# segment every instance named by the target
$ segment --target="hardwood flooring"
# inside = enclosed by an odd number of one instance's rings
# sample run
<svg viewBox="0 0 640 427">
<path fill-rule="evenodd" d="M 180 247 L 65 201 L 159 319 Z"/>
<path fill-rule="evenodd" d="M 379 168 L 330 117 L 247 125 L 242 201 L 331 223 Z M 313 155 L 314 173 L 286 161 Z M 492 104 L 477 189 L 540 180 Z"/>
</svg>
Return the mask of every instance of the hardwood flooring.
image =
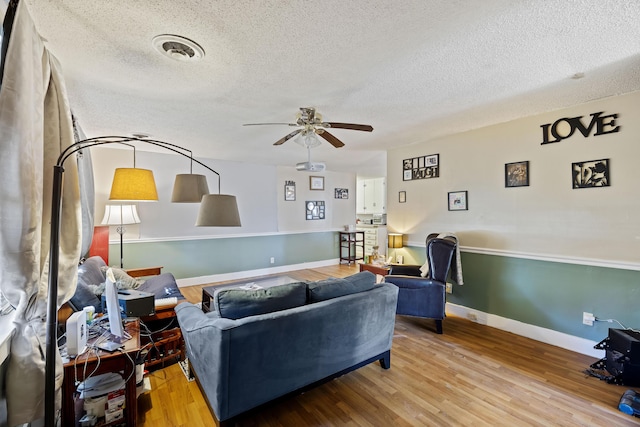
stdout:
<svg viewBox="0 0 640 427">
<path fill-rule="evenodd" d="M 449 317 L 444 320 L 444 335 L 436 335 L 433 320 L 397 316 L 390 370 L 383 370 L 376 362 L 304 393 L 269 404 L 243 417 L 237 425 L 278 427 L 301 426 L 592 426 L 623 426 L 640 425 L 640 418 L 633 418 L 617 410 L 619 398 L 629 387 L 612 385 L 582 373 L 596 359 L 459 318 Z M 213 426 L 215 422 L 196 382 L 187 382 L 179 366 L 175 364 L 150 374 L 152 391 L 139 398 L 139 425 L 144 427 Z M 332 276 L 343 277 L 357 271 L 357 267 L 341 265 L 310 270 L 293 271 L 285 274 L 300 280 L 317 280 Z M 201 298 L 201 285 L 181 289 L 188 301 L 199 302 Z"/>
</svg>

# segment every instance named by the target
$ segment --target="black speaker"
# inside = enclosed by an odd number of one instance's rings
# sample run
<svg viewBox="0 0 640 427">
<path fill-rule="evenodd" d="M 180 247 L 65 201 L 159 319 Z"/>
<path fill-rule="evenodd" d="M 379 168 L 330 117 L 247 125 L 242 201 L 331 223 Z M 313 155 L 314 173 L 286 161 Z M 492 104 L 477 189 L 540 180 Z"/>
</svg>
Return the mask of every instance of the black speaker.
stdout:
<svg viewBox="0 0 640 427">
<path fill-rule="evenodd" d="M 609 329 L 608 347 L 624 355 L 628 362 L 633 363 L 640 363 L 640 333 L 631 330 L 615 329 Z"/>
</svg>

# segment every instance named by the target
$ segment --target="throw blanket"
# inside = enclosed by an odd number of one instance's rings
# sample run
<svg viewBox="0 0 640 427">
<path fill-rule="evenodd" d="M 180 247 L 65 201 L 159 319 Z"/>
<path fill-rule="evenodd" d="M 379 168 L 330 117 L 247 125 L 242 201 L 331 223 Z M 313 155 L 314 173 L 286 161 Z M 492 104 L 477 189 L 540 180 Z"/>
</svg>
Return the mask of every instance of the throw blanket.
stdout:
<svg viewBox="0 0 640 427">
<path fill-rule="evenodd" d="M 456 245 L 454 257 L 453 256 L 451 267 L 451 279 L 455 281 L 459 285 L 464 285 L 462 270 L 460 252 L 457 235 L 455 233 L 447 232 L 437 234 L 437 238 L 453 237 L 455 239 Z M 429 270 L 429 263 L 427 258 L 424 265 L 420 269 L 422 277 L 427 277 Z"/>
</svg>

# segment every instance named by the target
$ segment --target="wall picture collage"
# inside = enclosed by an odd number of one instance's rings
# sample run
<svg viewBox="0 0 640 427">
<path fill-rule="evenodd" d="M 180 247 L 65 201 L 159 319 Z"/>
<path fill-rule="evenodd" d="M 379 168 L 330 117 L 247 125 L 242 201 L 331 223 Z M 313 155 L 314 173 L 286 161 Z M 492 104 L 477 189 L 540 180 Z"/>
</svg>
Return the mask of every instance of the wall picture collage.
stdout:
<svg viewBox="0 0 640 427">
<path fill-rule="evenodd" d="M 616 123 L 619 114 L 603 115 L 604 111 L 591 114 L 591 122 L 588 126 L 583 123 L 583 116 L 559 119 L 555 123 L 542 125 L 543 135 L 542 145 L 559 142 L 577 133 L 581 133 L 585 138 L 590 136 L 595 129 L 593 136 L 619 132 L 622 127 Z M 611 185 L 610 172 L 610 159 L 599 159 L 574 162 L 571 166 L 572 188 L 576 189 L 600 187 L 607 187 Z M 402 167 L 403 181 L 412 181 L 422 179 L 438 178 L 440 174 L 440 154 L 431 154 L 423 156 L 404 159 Z M 530 186 L 530 161 L 519 161 L 505 164 L 504 176 L 505 188 L 521 187 Z M 463 211 L 468 210 L 468 190 L 448 192 L 447 206 L 449 211 Z M 398 203 L 406 203 L 407 197 L 406 189 L 398 193 Z M 567 122 L 570 127 L 570 131 L 564 135 L 559 129 Z"/>
</svg>

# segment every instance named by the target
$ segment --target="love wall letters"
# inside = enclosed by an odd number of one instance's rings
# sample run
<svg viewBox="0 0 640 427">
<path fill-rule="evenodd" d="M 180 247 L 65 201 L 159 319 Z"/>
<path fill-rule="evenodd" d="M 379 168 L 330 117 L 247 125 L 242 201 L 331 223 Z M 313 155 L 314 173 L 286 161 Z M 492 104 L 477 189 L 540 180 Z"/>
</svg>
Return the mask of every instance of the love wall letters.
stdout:
<svg viewBox="0 0 640 427">
<path fill-rule="evenodd" d="M 595 136 L 619 132 L 621 127 L 615 123 L 618 116 L 618 114 L 603 115 L 604 112 L 598 112 L 590 115 L 591 121 L 586 125 L 582 122 L 583 116 L 568 118 L 562 118 L 552 123 L 542 125 L 543 139 L 542 145 L 559 142 L 570 137 L 578 130 L 585 138 L 590 136 L 595 128 Z"/>
</svg>

